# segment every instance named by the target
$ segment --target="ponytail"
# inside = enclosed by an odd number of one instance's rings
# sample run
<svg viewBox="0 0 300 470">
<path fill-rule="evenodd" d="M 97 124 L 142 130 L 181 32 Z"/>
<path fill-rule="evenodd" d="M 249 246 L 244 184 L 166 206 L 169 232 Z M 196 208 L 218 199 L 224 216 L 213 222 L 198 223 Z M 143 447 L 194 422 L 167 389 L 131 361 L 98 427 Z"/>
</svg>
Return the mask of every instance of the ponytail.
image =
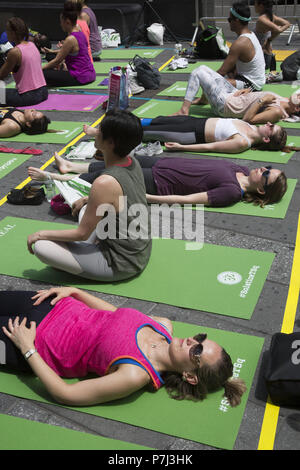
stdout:
<svg viewBox="0 0 300 470">
<path fill-rule="evenodd" d="M 242 395 L 244 394 L 247 389 L 244 381 L 240 379 L 236 378 L 230 378 L 225 382 L 224 387 L 225 391 L 224 395 L 227 399 L 228 400 L 231 407 L 235 407 L 239 405 L 240 404 Z"/>
</svg>

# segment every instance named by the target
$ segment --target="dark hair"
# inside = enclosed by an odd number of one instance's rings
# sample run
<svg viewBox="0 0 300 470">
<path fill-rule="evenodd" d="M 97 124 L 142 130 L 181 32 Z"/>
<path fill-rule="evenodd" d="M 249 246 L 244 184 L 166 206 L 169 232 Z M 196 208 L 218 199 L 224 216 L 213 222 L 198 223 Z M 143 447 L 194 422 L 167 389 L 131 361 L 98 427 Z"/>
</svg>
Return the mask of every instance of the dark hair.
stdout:
<svg viewBox="0 0 300 470">
<path fill-rule="evenodd" d="M 75 26 L 77 22 L 78 17 L 78 13 L 77 4 L 71 1 L 72 0 L 68 0 L 64 3 L 64 7 L 62 12 L 61 13 L 61 17 L 65 20 L 69 20 L 73 26 Z"/>
<path fill-rule="evenodd" d="M 287 191 L 287 178 L 284 172 L 281 172 L 280 174 L 273 183 L 266 186 L 265 193 L 261 194 L 256 192 L 252 192 L 246 191 L 244 194 L 244 200 L 247 202 L 253 203 L 254 205 L 258 205 L 263 208 L 265 205 L 279 202 Z"/>
<path fill-rule="evenodd" d="M 71 1 L 75 6 L 77 11 L 77 15 L 80 16 L 83 7 L 82 2 L 81 0 L 71 0 Z"/>
<path fill-rule="evenodd" d="M 23 128 L 23 132 L 29 135 L 33 135 L 40 134 L 47 132 L 48 128 L 48 124 L 52 123 L 51 122 L 51 120 L 46 116 L 44 115 L 40 118 L 36 118 L 31 122 L 31 126 L 25 125 Z"/>
<path fill-rule="evenodd" d="M 274 3 L 273 0 L 255 0 L 257 4 L 262 5 L 263 5 L 264 9 L 264 12 L 272 22 L 273 20 L 273 7 Z"/>
<path fill-rule="evenodd" d="M 251 11 L 249 6 L 247 2 L 239 1 L 233 3 L 232 8 L 241 16 L 245 18 L 250 18 L 251 16 Z M 248 21 L 243 21 L 235 17 L 237 19 L 243 24 L 246 25 L 248 25 Z"/>
<path fill-rule="evenodd" d="M 34 36 L 33 41 L 36 46 L 39 50 L 41 53 L 41 49 L 45 47 L 51 49 L 51 42 L 49 38 L 45 35 L 39 33 Z"/>
<path fill-rule="evenodd" d="M 287 133 L 285 129 L 281 128 L 280 127 L 280 131 L 272 135 L 269 142 L 262 142 L 258 144 L 254 144 L 251 148 L 254 150 L 279 150 L 285 153 L 289 153 L 293 151 L 299 151 L 300 147 L 286 145 L 287 139 Z"/>
<path fill-rule="evenodd" d="M 225 391 L 224 395 L 228 400 L 232 407 L 236 406 L 241 402 L 241 397 L 246 390 L 246 387 L 244 381 L 240 379 L 236 379 L 232 377 L 233 371 L 233 365 L 230 357 L 224 349 L 222 349 L 221 358 L 217 363 L 212 366 L 205 364 L 195 370 L 198 379 L 198 383 L 195 385 L 190 384 L 182 379 L 182 374 L 175 372 L 164 372 L 163 377 L 167 391 L 172 398 L 177 400 L 190 399 L 194 401 L 199 401 L 205 399 L 208 393 L 214 392 L 224 387 Z"/>
<path fill-rule="evenodd" d="M 23 40 L 28 41 L 29 37 L 29 31 L 27 26 L 23 20 L 24 19 L 22 19 L 18 17 L 13 17 L 9 19 L 8 18 L 7 25 L 10 30 L 14 32 L 19 40 Z"/>
<path fill-rule="evenodd" d="M 115 154 L 122 158 L 126 157 L 135 147 L 141 143 L 143 134 L 142 126 L 139 118 L 130 112 L 118 109 L 112 109 L 107 112 L 100 126 L 103 140 L 112 139 L 114 143 L 114 150 Z"/>
</svg>

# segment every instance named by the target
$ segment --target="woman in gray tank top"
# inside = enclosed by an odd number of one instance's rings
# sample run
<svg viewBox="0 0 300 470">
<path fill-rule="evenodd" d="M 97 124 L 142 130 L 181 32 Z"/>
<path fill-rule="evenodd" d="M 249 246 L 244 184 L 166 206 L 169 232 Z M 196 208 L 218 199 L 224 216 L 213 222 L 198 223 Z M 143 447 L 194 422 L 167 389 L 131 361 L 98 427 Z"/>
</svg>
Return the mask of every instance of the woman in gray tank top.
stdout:
<svg viewBox="0 0 300 470">
<path fill-rule="evenodd" d="M 96 138 L 96 147 L 103 152 L 106 169 L 101 176 L 96 179 L 92 185 L 87 204 L 79 216 L 79 226 L 69 230 L 42 230 L 30 235 L 27 242 L 29 251 L 34 254 L 43 262 L 58 269 L 90 279 L 110 282 L 130 278 L 141 272 L 147 264 L 151 253 L 151 234 L 145 186 L 143 175 L 140 165 L 135 159 L 128 156 L 131 150 L 141 142 L 143 133 L 140 120 L 131 113 L 119 110 L 112 110 L 107 113 L 98 130 L 85 126 L 85 130 L 89 135 L 93 134 Z"/>
</svg>

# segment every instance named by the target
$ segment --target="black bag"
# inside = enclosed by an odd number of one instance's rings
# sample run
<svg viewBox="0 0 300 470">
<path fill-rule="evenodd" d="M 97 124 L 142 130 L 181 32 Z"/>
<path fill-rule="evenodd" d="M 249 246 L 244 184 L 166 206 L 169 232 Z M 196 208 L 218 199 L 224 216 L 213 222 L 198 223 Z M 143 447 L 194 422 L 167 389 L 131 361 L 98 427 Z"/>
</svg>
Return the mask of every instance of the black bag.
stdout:
<svg viewBox="0 0 300 470">
<path fill-rule="evenodd" d="M 300 406 L 300 332 L 290 334 L 278 333 L 274 334 L 272 338 L 269 352 L 270 356 L 265 374 L 266 385 L 271 399 L 274 404 L 280 406 Z"/>
<path fill-rule="evenodd" d="M 211 59 L 223 59 L 227 57 L 229 49 L 226 45 L 225 39 L 223 34 L 222 29 L 215 27 L 211 26 L 207 26 L 206 29 L 200 30 L 198 32 L 195 41 L 194 56 L 198 58 Z"/>
<path fill-rule="evenodd" d="M 152 66 L 148 60 L 141 57 L 136 54 L 130 63 L 131 69 L 137 73 L 137 80 L 140 85 L 147 89 L 155 89 L 159 88 L 161 77 L 160 73 L 156 67 Z"/>
<path fill-rule="evenodd" d="M 281 66 L 280 66 L 282 71 L 283 77 L 283 79 L 288 81 L 292 81 L 297 79 L 297 71 L 299 70 L 300 66 L 300 51 L 296 51 L 296 52 L 289 56 L 282 62 Z"/>
</svg>

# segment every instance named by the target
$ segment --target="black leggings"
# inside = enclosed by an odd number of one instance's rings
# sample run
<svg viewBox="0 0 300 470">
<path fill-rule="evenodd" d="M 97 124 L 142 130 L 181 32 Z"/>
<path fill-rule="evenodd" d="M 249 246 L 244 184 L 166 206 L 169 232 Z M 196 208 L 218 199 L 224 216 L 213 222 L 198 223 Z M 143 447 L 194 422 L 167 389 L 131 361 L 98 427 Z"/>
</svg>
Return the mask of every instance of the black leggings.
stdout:
<svg viewBox="0 0 300 470">
<path fill-rule="evenodd" d="M 143 131 L 143 141 L 155 141 L 166 142 L 171 141 L 186 145 L 197 143 L 205 143 L 205 125 L 208 118 L 198 118 L 190 116 L 160 116 L 151 120 L 151 124 L 143 126 L 143 121 L 142 119 Z"/>
<path fill-rule="evenodd" d="M 40 103 L 48 98 L 48 90 L 46 86 L 33 90 L 20 94 L 17 89 L 10 89 L 6 88 L 5 93 L 6 91 L 6 103 L 0 103 L 3 105 L 16 107 L 27 106 L 32 106 Z"/>
<path fill-rule="evenodd" d="M 47 86 L 61 87 L 66 86 L 81 86 L 82 84 L 67 71 L 63 70 L 58 70 L 48 69 L 50 70 L 45 70 L 43 71 Z"/>
<path fill-rule="evenodd" d="M 37 293 L 34 291 L 0 291 L 0 365 L 4 366 L 20 371 L 31 371 L 30 367 L 19 350 L 5 334 L 2 329 L 2 325 L 7 328 L 9 318 L 13 319 L 17 316 L 20 316 L 20 323 L 25 316 L 27 319 L 27 326 L 30 327 L 30 321 L 35 321 L 37 326 L 40 324 L 43 319 L 50 311 L 54 307 L 50 304 L 51 298 L 47 299 L 37 306 L 33 306 L 34 300 L 31 299 Z"/>
<path fill-rule="evenodd" d="M 146 193 L 150 194 L 157 195 L 157 187 L 153 177 L 152 171 L 152 167 L 157 163 L 157 157 L 144 157 L 134 156 L 139 162 L 141 166 L 143 173 L 146 189 Z M 97 161 L 99 162 L 94 162 L 89 165 L 88 173 L 82 174 L 79 177 L 92 184 L 97 177 L 100 176 L 105 169 L 105 165 L 103 161 Z"/>
</svg>

